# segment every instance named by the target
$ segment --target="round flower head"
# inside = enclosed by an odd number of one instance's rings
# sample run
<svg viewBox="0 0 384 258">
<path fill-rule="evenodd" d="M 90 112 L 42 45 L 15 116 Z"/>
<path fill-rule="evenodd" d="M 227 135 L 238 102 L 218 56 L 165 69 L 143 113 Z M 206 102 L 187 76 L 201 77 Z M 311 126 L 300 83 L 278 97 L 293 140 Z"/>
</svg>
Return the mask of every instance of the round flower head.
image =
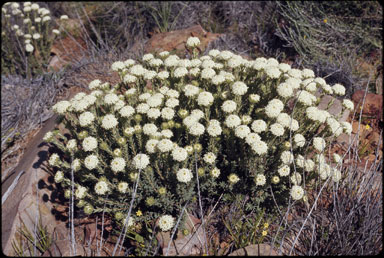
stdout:
<svg viewBox="0 0 384 258">
<path fill-rule="evenodd" d="M 117 126 L 118 122 L 118 121 L 114 115 L 110 114 L 107 115 L 103 117 L 101 126 L 102 127 L 107 130 L 109 130 Z"/>
<path fill-rule="evenodd" d="M 326 146 L 325 140 L 323 138 L 319 137 L 314 137 L 313 142 L 313 144 L 314 148 L 320 152 L 322 152 Z"/>
<path fill-rule="evenodd" d="M 240 96 L 245 94 L 247 92 L 248 88 L 248 87 L 245 83 L 238 81 L 234 83 L 233 83 L 231 87 L 233 94 Z"/>
<path fill-rule="evenodd" d="M 57 171 L 54 178 L 55 182 L 58 183 L 62 182 L 64 178 L 64 175 L 62 171 Z"/>
<path fill-rule="evenodd" d="M 199 136 L 203 134 L 205 130 L 205 128 L 201 123 L 197 122 L 193 123 L 188 129 L 189 129 L 189 133 L 195 136 Z"/>
<path fill-rule="evenodd" d="M 278 68 L 283 72 L 285 73 L 289 71 L 291 68 L 292 67 L 288 64 L 284 63 L 280 63 L 279 65 L 278 63 Z"/>
<path fill-rule="evenodd" d="M 275 123 L 270 126 L 270 131 L 273 135 L 278 136 L 282 136 L 284 133 L 284 128 L 281 124 L 277 123 Z"/>
<path fill-rule="evenodd" d="M 284 83 L 279 84 L 277 88 L 277 92 L 280 96 L 284 98 L 288 98 L 292 96 L 293 94 L 293 89 L 292 85 L 284 82 Z"/>
<path fill-rule="evenodd" d="M 259 186 L 265 185 L 266 181 L 266 177 L 262 174 L 257 174 L 255 181 L 256 179 L 256 185 Z"/>
<path fill-rule="evenodd" d="M 201 92 L 198 96 L 198 100 L 197 98 L 198 104 L 198 105 L 205 106 L 209 106 L 213 103 L 214 99 L 213 95 L 209 92 L 203 91 L 205 92 Z"/>
<path fill-rule="evenodd" d="M 68 101 L 61 101 L 57 103 L 56 103 L 52 108 L 55 113 L 62 115 L 64 115 L 68 109 L 71 105 L 72 104 Z"/>
<path fill-rule="evenodd" d="M 53 29 L 52 32 L 57 35 L 61 34 L 60 33 L 60 31 L 56 29 Z"/>
<path fill-rule="evenodd" d="M 247 143 L 252 146 L 252 144 L 254 144 L 258 142 L 259 141 L 261 141 L 261 137 L 256 133 L 249 133 L 245 138 L 246 143 Z"/>
<path fill-rule="evenodd" d="M 231 113 L 235 111 L 237 107 L 237 106 L 236 102 L 235 102 L 231 100 L 228 100 L 224 101 L 224 102 L 221 107 L 222 110 L 227 113 Z"/>
<path fill-rule="evenodd" d="M 278 67 L 272 67 L 270 66 L 265 68 L 265 71 L 268 77 L 272 79 L 276 79 L 280 77 L 281 73 L 281 72 Z"/>
<path fill-rule="evenodd" d="M 168 231 L 172 229 L 175 223 L 175 218 L 169 215 L 164 215 L 160 217 L 158 224 L 160 228 L 163 232 Z"/>
<path fill-rule="evenodd" d="M 187 158 L 188 154 L 188 153 L 185 149 L 180 147 L 176 147 L 172 152 L 172 156 L 174 160 L 181 162 L 185 160 Z"/>
<path fill-rule="evenodd" d="M 228 180 L 230 184 L 236 184 L 240 179 L 236 174 L 232 173 L 228 176 Z"/>
<path fill-rule="evenodd" d="M 285 165 L 281 166 L 278 170 L 278 172 L 281 177 L 288 176 L 290 173 L 290 167 L 288 165 Z"/>
<path fill-rule="evenodd" d="M 267 153 L 268 149 L 268 145 L 263 141 L 261 140 L 259 140 L 257 141 L 253 143 L 252 143 L 251 147 L 254 152 L 259 155 L 263 155 Z"/>
<path fill-rule="evenodd" d="M 147 69 L 144 69 L 142 65 L 138 64 L 137 65 L 133 65 L 133 66 L 129 68 L 129 71 L 132 75 L 137 76 L 143 76 L 146 70 Z"/>
<path fill-rule="evenodd" d="M 107 193 L 106 192 L 110 191 L 109 190 L 108 184 L 104 181 L 100 181 L 97 183 L 96 184 L 94 188 L 95 192 L 99 195 L 103 195 Z"/>
<path fill-rule="evenodd" d="M 260 101 L 260 96 L 256 94 L 250 94 L 249 97 L 249 101 L 252 103 L 256 103 Z"/>
<path fill-rule="evenodd" d="M 81 199 L 83 199 L 84 198 L 86 194 L 87 188 L 79 185 L 76 190 L 75 193 L 76 198 Z"/>
<path fill-rule="evenodd" d="M 210 152 L 208 153 L 206 153 L 203 158 L 205 162 L 209 164 L 213 164 L 214 163 L 216 159 L 216 155 L 214 153 Z"/>
<path fill-rule="evenodd" d="M 283 163 L 284 164 L 288 165 L 292 163 L 294 159 L 293 154 L 289 151 L 283 151 L 280 158 L 281 158 L 281 160 Z"/>
<path fill-rule="evenodd" d="M 131 116 L 135 113 L 135 109 L 131 106 L 126 106 L 122 107 L 119 111 L 119 113 L 122 117 L 126 117 L 127 118 Z"/>
<path fill-rule="evenodd" d="M 295 144 L 299 147 L 303 147 L 305 144 L 306 140 L 304 136 L 300 134 L 295 134 L 294 136 L 294 140 Z"/>
<path fill-rule="evenodd" d="M 138 154 L 134 157 L 133 161 L 133 165 L 138 169 L 145 169 L 149 163 L 149 159 L 147 155 L 145 154 Z"/>
<path fill-rule="evenodd" d="M 220 174 L 220 169 L 219 169 L 216 167 L 214 168 L 210 171 L 210 175 L 215 178 L 218 178 Z"/>
<path fill-rule="evenodd" d="M 345 87 L 340 84 L 334 84 L 336 85 L 332 86 L 332 89 L 334 93 L 341 96 L 345 95 Z"/>
<path fill-rule="evenodd" d="M 92 81 L 91 81 L 88 86 L 90 90 L 93 90 L 99 88 L 100 84 L 101 86 L 101 81 L 97 79 Z"/>
<path fill-rule="evenodd" d="M 124 69 L 125 68 L 125 64 L 121 61 L 117 61 L 117 62 L 112 63 L 111 68 L 113 71 L 119 71 Z"/>
<path fill-rule="evenodd" d="M 233 55 L 233 53 L 229 51 L 225 50 L 221 52 L 218 56 L 220 59 L 225 60 L 229 60 Z"/>
<path fill-rule="evenodd" d="M 225 119 L 225 123 L 227 127 L 231 128 L 235 128 L 241 124 L 241 119 L 236 115 L 230 115 Z"/>
<path fill-rule="evenodd" d="M 220 122 L 217 120 L 210 120 L 209 124 L 207 128 L 207 131 L 209 135 L 214 137 L 219 136 L 222 132 L 221 125 L 220 127 Z"/>
<path fill-rule="evenodd" d="M 200 45 L 200 41 L 198 37 L 189 37 L 186 44 L 189 47 L 196 47 Z"/>
<path fill-rule="evenodd" d="M 184 88 L 184 92 L 185 96 L 190 97 L 196 96 L 199 92 L 199 88 L 191 84 L 186 84 Z"/>
<path fill-rule="evenodd" d="M 314 78 L 315 76 L 314 71 L 309 69 L 305 69 L 307 68 L 303 69 L 301 74 L 303 78 Z"/>
<path fill-rule="evenodd" d="M 264 132 L 267 128 L 267 125 L 265 121 L 261 120 L 255 120 L 251 125 L 252 130 L 256 133 Z"/>
<path fill-rule="evenodd" d="M 84 151 L 92 151 L 96 149 L 98 144 L 97 139 L 91 136 L 88 137 L 87 137 L 83 140 L 82 144 Z"/>
<path fill-rule="evenodd" d="M 269 101 L 268 105 L 265 108 L 265 112 L 268 117 L 273 118 L 277 117 L 283 109 L 284 107 L 284 105 L 281 100 L 277 99 L 272 99 L 274 100 Z"/>
<path fill-rule="evenodd" d="M 341 122 L 341 124 L 345 133 L 349 135 L 351 135 L 352 131 L 352 125 L 350 123 L 346 122 Z"/>
<path fill-rule="evenodd" d="M 111 163 L 111 167 L 112 171 L 116 172 L 120 172 L 124 171 L 124 170 L 126 163 L 124 159 L 125 158 L 117 157 L 113 159 Z"/>
<path fill-rule="evenodd" d="M 235 135 L 240 138 L 243 139 L 248 135 L 252 132 L 251 131 L 250 128 L 246 125 L 239 125 L 241 126 L 236 127 L 235 131 Z"/>
<path fill-rule="evenodd" d="M 351 100 L 345 99 L 343 101 L 343 106 L 347 109 L 348 109 L 352 111 L 354 108 L 354 104 Z"/>
<path fill-rule="evenodd" d="M 118 191 L 121 193 L 126 193 L 128 188 L 128 183 L 124 182 L 119 182 L 117 186 Z"/>
<path fill-rule="evenodd" d="M 90 170 L 95 169 L 99 163 L 98 157 L 97 156 L 92 154 L 92 155 L 87 156 L 84 161 L 84 163 L 85 167 L 89 169 Z"/>
<path fill-rule="evenodd" d="M 201 72 L 201 78 L 204 79 L 212 79 L 216 74 L 215 70 L 214 70 L 211 68 L 204 68 Z"/>
<path fill-rule="evenodd" d="M 223 75 L 219 74 L 220 75 L 215 75 L 212 79 L 212 83 L 215 85 L 219 85 L 225 82 L 226 79 L 225 78 Z"/>
<path fill-rule="evenodd" d="M 27 52 L 33 52 L 34 49 L 33 45 L 32 45 L 28 43 L 28 44 L 25 45 L 25 48 Z"/>
<path fill-rule="evenodd" d="M 179 67 L 175 69 L 174 73 L 174 77 L 179 78 L 183 77 L 188 74 L 188 70 L 184 67 Z"/>
<path fill-rule="evenodd" d="M 302 187 L 297 185 L 293 185 L 295 186 L 292 186 L 290 193 L 293 200 L 298 200 L 302 199 L 304 195 L 304 191 Z"/>
<path fill-rule="evenodd" d="M 173 148 L 173 142 L 171 140 L 167 139 L 164 139 L 160 140 L 157 146 L 157 147 L 160 151 L 164 153 L 165 152 L 171 151 Z"/>
<path fill-rule="evenodd" d="M 186 168 L 181 168 L 183 169 L 179 169 L 176 174 L 177 178 L 178 181 L 183 183 L 187 183 L 190 182 L 193 177 L 193 175 L 190 170 Z"/>
<path fill-rule="evenodd" d="M 159 116 L 160 118 L 161 112 L 159 109 L 155 108 L 150 108 L 147 112 L 147 114 L 148 118 L 153 119 L 157 119 Z"/>
<path fill-rule="evenodd" d="M 309 106 L 313 105 L 316 100 L 317 100 L 315 96 L 307 91 L 303 90 L 299 90 L 301 91 L 297 91 L 296 95 L 298 102 L 299 102 L 305 105 Z"/>
<path fill-rule="evenodd" d="M 174 108 L 179 105 L 179 100 L 176 98 L 170 98 L 166 101 L 165 105 L 170 108 Z"/>
<path fill-rule="evenodd" d="M 143 76 L 144 80 L 151 80 L 157 76 L 157 72 L 155 71 L 149 70 L 147 70 L 145 71 Z"/>
</svg>

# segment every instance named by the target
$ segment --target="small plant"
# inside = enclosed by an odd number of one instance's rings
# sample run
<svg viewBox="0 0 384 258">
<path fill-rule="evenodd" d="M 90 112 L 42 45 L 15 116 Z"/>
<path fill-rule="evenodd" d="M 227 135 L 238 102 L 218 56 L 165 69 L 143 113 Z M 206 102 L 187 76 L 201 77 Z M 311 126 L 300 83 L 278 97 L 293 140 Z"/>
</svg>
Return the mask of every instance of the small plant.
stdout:
<svg viewBox="0 0 384 258">
<path fill-rule="evenodd" d="M 159 230 L 168 231 L 174 228 L 177 218 L 187 203 L 195 203 L 203 198 L 212 200 L 224 192 L 250 198 L 246 211 L 273 213 L 273 204 L 285 206 L 288 202 L 304 200 L 311 180 L 325 180 L 329 178 L 336 182 L 342 177 L 340 170 L 326 164 L 323 153 L 334 138 L 344 132 L 351 134 L 351 125 L 346 122 L 338 123 L 338 117 L 316 107 L 321 97 L 327 94 L 343 96 L 346 88 L 339 84 L 331 86 L 309 69 L 296 69 L 273 58 L 259 58 L 249 61 L 229 51 L 210 50 L 209 55 L 200 56 L 196 48 L 201 43 L 197 37 L 191 37 L 185 43 L 192 59 L 182 59 L 165 51 L 157 55 L 145 54 L 140 62 L 130 59 L 113 63 L 111 69 L 119 74 L 121 81 L 115 86 L 97 79 L 89 83 L 91 94 L 79 93 L 71 101 L 62 101 L 53 106 L 53 110 L 60 115 L 62 122 L 70 132 L 69 138 L 56 131 L 47 133 L 44 140 L 55 145 L 59 149 L 49 157 L 49 165 L 56 170 L 54 180 L 66 189 L 67 198 L 74 194 L 78 208 L 82 208 L 86 214 L 107 212 L 130 229 L 149 221 L 157 221 Z M 344 99 L 343 109 L 354 109 L 353 102 Z M 70 187 L 73 183 L 76 190 L 71 192 Z"/>
<path fill-rule="evenodd" d="M 8 2 L 3 5 L 2 10 L 2 32 L 1 36 L 2 42 L 2 58 L 1 63 L 6 74 L 18 74 L 30 78 L 38 74 L 41 74 L 46 71 L 50 55 L 51 46 L 55 38 L 60 34 L 59 30 L 53 28 L 52 20 L 48 9 L 40 6 L 36 3 L 24 2 L 22 7 L 20 3 L 14 2 Z"/>
</svg>

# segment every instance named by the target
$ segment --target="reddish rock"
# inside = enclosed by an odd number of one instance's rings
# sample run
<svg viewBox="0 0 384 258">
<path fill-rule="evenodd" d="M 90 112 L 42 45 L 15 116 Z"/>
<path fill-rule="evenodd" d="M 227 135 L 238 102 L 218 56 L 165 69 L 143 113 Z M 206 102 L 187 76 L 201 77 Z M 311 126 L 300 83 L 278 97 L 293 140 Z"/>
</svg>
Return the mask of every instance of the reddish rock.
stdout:
<svg viewBox="0 0 384 258">
<path fill-rule="evenodd" d="M 382 120 L 383 114 L 383 96 L 381 95 L 371 93 L 367 93 L 364 106 L 363 109 L 362 114 L 365 115 L 371 116 L 379 120 Z M 363 102 L 363 100 L 365 92 L 361 90 L 358 90 L 353 94 L 352 99 L 355 105 L 355 107 L 360 106 Z M 357 109 L 358 112 L 361 109 Z"/>
<path fill-rule="evenodd" d="M 203 51 L 207 47 L 209 43 L 217 39 L 221 35 L 214 33 L 206 32 L 200 25 L 196 25 L 186 29 L 173 31 L 162 33 L 154 34 L 151 38 L 146 44 L 144 49 L 146 53 L 154 53 L 164 51 L 171 51 L 175 50 L 178 52 L 183 52 L 185 49 L 185 44 L 188 38 L 192 36 L 199 38 L 201 43 L 200 50 Z"/>
</svg>

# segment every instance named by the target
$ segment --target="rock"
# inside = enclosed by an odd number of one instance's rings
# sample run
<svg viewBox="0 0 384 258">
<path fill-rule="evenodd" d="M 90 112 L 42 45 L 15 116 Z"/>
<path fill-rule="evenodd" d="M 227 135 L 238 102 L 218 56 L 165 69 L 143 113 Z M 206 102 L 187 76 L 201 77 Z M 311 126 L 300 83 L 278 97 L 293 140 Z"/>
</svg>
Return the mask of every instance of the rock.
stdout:
<svg viewBox="0 0 384 258">
<path fill-rule="evenodd" d="M 250 245 L 246 247 L 238 249 L 228 255 L 229 256 L 279 256 L 279 255 L 270 245 L 266 244 L 253 244 L 255 245 Z"/>
<path fill-rule="evenodd" d="M 204 244 L 206 241 L 205 234 L 204 236 L 203 231 L 200 220 L 196 218 L 191 215 L 186 215 L 190 218 L 187 217 L 185 228 L 191 233 L 185 236 L 181 233 L 183 232 L 178 232 L 176 239 L 171 242 L 170 248 L 167 255 L 174 256 L 179 255 L 183 256 L 190 255 L 198 255 L 203 253 L 204 248 Z M 158 233 L 156 237 L 162 249 L 164 256 L 167 252 L 168 246 L 170 239 L 172 231 L 162 232 Z"/>
<path fill-rule="evenodd" d="M 379 120 L 382 120 L 383 116 L 383 96 L 381 95 L 371 93 L 367 93 L 365 101 L 363 108 L 362 114 L 365 115 L 371 116 Z M 361 106 L 364 97 L 365 91 L 359 90 L 352 95 L 352 101 L 355 103 L 355 109 L 358 105 Z M 360 111 L 360 108 L 356 110 Z"/>
<path fill-rule="evenodd" d="M 202 52 L 207 47 L 209 43 L 217 39 L 221 35 L 214 33 L 206 32 L 200 25 L 196 25 L 186 29 L 167 32 L 162 33 L 154 34 L 146 44 L 144 49 L 146 53 L 157 53 L 163 51 L 171 51 L 175 50 L 183 55 L 185 51 L 185 44 L 188 38 L 192 36 L 199 37 L 201 44 L 199 48 Z"/>
</svg>

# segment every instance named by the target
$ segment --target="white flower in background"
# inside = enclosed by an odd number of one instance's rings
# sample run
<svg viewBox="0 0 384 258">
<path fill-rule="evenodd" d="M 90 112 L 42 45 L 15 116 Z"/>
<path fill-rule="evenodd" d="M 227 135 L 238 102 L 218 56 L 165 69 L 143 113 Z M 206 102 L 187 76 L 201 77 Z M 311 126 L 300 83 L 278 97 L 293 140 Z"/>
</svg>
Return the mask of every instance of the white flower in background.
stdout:
<svg viewBox="0 0 384 258">
<path fill-rule="evenodd" d="M 345 87 L 343 85 L 339 84 L 336 84 L 332 86 L 332 89 L 335 94 L 338 95 L 342 96 L 345 95 Z"/>
<path fill-rule="evenodd" d="M 50 158 L 48 162 L 50 166 L 57 166 L 59 163 L 60 162 L 60 158 L 59 158 L 58 154 L 54 153 L 50 156 Z"/>
<path fill-rule="evenodd" d="M 215 85 L 219 85 L 225 82 L 226 79 L 225 78 L 222 74 L 218 74 L 220 75 L 215 75 L 212 79 L 212 83 Z"/>
<path fill-rule="evenodd" d="M 192 59 L 191 62 L 191 67 L 195 67 L 196 68 L 201 66 L 202 62 L 201 60 L 197 59 Z"/>
<path fill-rule="evenodd" d="M 283 151 L 280 158 L 281 158 L 282 163 L 286 165 L 288 165 L 292 163 L 294 159 L 294 158 L 293 154 L 289 151 Z"/>
<path fill-rule="evenodd" d="M 28 13 L 31 12 L 32 8 L 29 6 L 27 6 L 23 8 L 24 13 Z"/>
<path fill-rule="evenodd" d="M 164 58 L 168 56 L 169 54 L 169 52 L 167 51 L 163 51 L 158 54 L 159 56 Z"/>
<path fill-rule="evenodd" d="M 165 129 L 160 132 L 163 138 L 164 137 L 169 139 L 172 138 L 174 134 L 173 133 L 170 129 Z"/>
<path fill-rule="evenodd" d="M 96 168 L 99 163 L 98 157 L 96 155 L 92 154 L 88 156 L 87 156 L 84 161 L 84 163 L 85 167 L 89 169 L 90 170 L 91 170 L 95 168 Z"/>
<path fill-rule="evenodd" d="M 49 21 L 52 19 L 48 16 L 44 16 L 42 19 L 43 22 Z"/>
<path fill-rule="evenodd" d="M 249 97 L 249 101 L 252 103 L 256 103 L 260 101 L 260 96 L 256 94 L 250 94 Z"/>
<path fill-rule="evenodd" d="M 251 123 L 252 121 L 252 117 L 248 115 L 243 115 L 241 118 L 243 124 L 247 125 Z"/>
<path fill-rule="evenodd" d="M 326 84 L 322 86 L 323 91 L 327 94 L 333 94 L 333 90 L 331 86 L 327 84 Z"/>
<path fill-rule="evenodd" d="M 315 163 L 310 159 L 306 159 L 304 164 L 304 168 L 306 172 L 309 172 L 313 171 L 315 167 Z"/>
<path fill-rule="evenodd" d="M 197 68 L 192 68 L 189 72 L 189 74 L 195 77 L 197 77 L 199 75 L 200 71 L 200 69 L 196 67 Z"/>
<path fill-rule="evenodd" d="M 188 59 L 181 59 L 180 61 L 179 59 L 178 65 L 179 67 L 183 67 L 187 68 L 191 67 L 191 61 Z"/>
<path fill-rule="evenodd" d="M 138 98 L 139 98 L 140 101 L 147 101 L 147 98 L 148 100 L 151 96 L 151 94 L 149 93 L 142 93 L 144 94 L 140 94 Z"/>
<path fill-rule="evenodd" d="M 209 59 L 205 60 L 204 60 L 201 65 L 201 66 L 203 69 L 206 68 L 213 68 L 215 64 L 216 63 L 212 60 Z"/>
<path fill-rule="evenodd" d="M 236 127 L 235 131 L 235 135 L 240 138 L 243 139 L 248 135 L 252 132 L 251 131 L 250 128 L 246 125 L 239 125 L 241 126 Z"/>
<path fill-rule="evenodd" d="M 256 133 L 258 133 L 266 131 L 267 127 L 267 125 L 265 121 L 261 120 L 255 120 L 251 125 L 252 130 Z"/>
<path fill-rule="evenodd" d="M 227 63 L 228 67 L 232 68 L 236 68 L 242 65 L 243 64 L 243 60 L 242 57 L 235 55 L 233 56 L 229 59 Z"/>
<path fill-rule="evenodd" d="M 62 15 L 60 18 L 60 20 L 67 20 L 70 18 L 66 15 Z M 33 3 L 32 5 L 32 10 L 33 8 Z"/>
<path fill-rule="evenodd" d="M 266 181 L 266 177 L 262 174 L 257 174 L 255 181 L 256 179 L 256 185 L 260 186 L 265 185 Z"/>
<path fill-rule="evenodd" d="M 184 183 L 188 183 L 193 177 L 193 175 L 190 170 L 186 168 L 181 168 L 183 169 L 179 169 L 176 174 L 177 178 L 178 181 Z"/>
<path fill-rule="evenodd" d="M 219 58 L 225 60 L 229 60 L 233 55 L 233 53 L 229 51 L 225 50 L 221 52 L 218 56 Z"/>
<path fill-rule="evenodd" d="M 336 153 L 333 153 L 333 160 L 337 163 L 339 163 L 341 160 L 342 162 L 342 160 L 341 156 Z"/>
<path fill-rule="evenodd" d="M 305 137 L 301 134 L 295 134 L 294 136 L 294 140 L 295 144 L 299 147 L 303 147 L 304 146 L 306 141 Z"/>
<path fill-rule="evenodd" d="M 191 116 L 195 116 L 198 120 L 202 119 L 204 116 L 204 112 L 202 110 L 198 109 L 194 109 L 193 111 L 192 109 Z"/>
<path fill-rule="evenodd" d="M 166 96 L 170 97 L 171 98 L 178 98 L 180 95 L 181 94 L 177 91 L 173 89 L 169 89 L 166 94 Z"/>
<path fill-rule="evenodd" d="M 200 45 L 200 41 L 198 37 L 189 37 L 186 43 L 187 46 L 190 47 L 196 47 Z"/>
<path fill-rule="evenodd" d="M 198 105 L 203 106 L 209 106 L 213 103 L 214 99 L 213 95 L 209 92 L 205 91 L 199 94 L 197 99 L 198 103 Z"/>
<path fill-rule="evenodd" d="M 317 100 L 315 96 L 307 91 L 303 90 L 299 90 L 301 91 L 297 91 L 296 96 L 298 98 L 298 102 L 299 102 L 305 105 L 309 106 L 313 105 L 316 100 Z"/>
<path fill-rule="evenodd" d="M 227 116 L 225 120 L 225 123 L 227 127 L 231 128 L 235 128 L 241 124 L 241 119 L 236 115 L 232 115 L 234 114 Z"/>
<path fill-rule="evenodd" d="M 143 133 L 147 135 L 153 135 L 157 132 L 158 128 L 155 124 L 151 123 L 147 123 L 149 124 L 145 124 L 143 127 Z"/>
<path fill-rule="evenodd" d="M 125 158 L 117 157 L 115 158 L 111 161 L 111 169 L 115 172 L 120 172 L 124 171 L 125 165 L 126 167 L 126 163 L 124 159 Z"/>
<path fill-rule="evenodd" d="M 24 34 L 24 38 L 29 39 L 33 38 L 32 37 L 32 35 L 30 34 Z"/>
<path fill-rule="evenodd" d="M 127 83 L 133 83 L 137 81 L 137 77 L 130 74 L 126 74 L 123 79 L 124 82 Z"/>
<path fill-rule="evenodd" d="M 149 54 L 151 53 L 147 54 L 144 54 L 142 58 L 143 61 L 146 62 L 154 58 L 153 54 Z"/>
<path fill-rule="evenodd" d="M 76 198 L 81 199 L 83 199 L 86 195 L 87 188 L 82 186 L 78 185 L 76 190 L 75 193 Z"/>
<path fill-rule="evenodd" d="M 119 182 L 117 186 L 118 191 L 121 193 L 126 193 L 128 188 L 128 183 L 124 182 Z"/>
<path fill-rule="evenodd" d="M 132 59 L 128 59 L 123 62 L 126 68 L 128 68 L 132 66 L 136 63 L 136 61 Z"/>
<path fill-rule="evenodd" d="M 117 71 L 122 70 L 126 67 L 125 66 L 124 62 L 120 61 L 119 61 L 112 63 L 111 68 L 113 71 Z"/>
<path fill-rule="evenodd" d="M 257 142 L 252 143 L 251 147 L 254 152 L 259 155 L 263 155 L 267 153 L 268 149 L 268 146 L 264 141 L 260 140 L 259 141 L 255 141 Z"/>
<path fill-rule="evenodd" d="M 213 164 L 214 163 L 216 159 L 216 155 L 214 153 L 210 152 L 209 152 L 205 154 L 203 158 L 205 162 L 209 164 Z"/>
<path fill-rule="evenodd" d="M 37 18 L 36 17 L 34 21 L 37 23 L 40 23 L 42 20 L 42 18 L 38 17 Z M 36 38 L 36 39 L 40 38 L 40 34 L 38 38 Z"/>
<path fill-rule="evenodd" d="M 219 74 L 224 76 L 226 81 L 229 82 L 233 82 L 235 79 L 234 75 L 232 73 L 221 70 Z"/>
<path fill-rule="evenodd" d="M 345 108 L 351 110 L 352 112 L 354 108 L 354 104 L 351 100 L 347 99 L 344 99 L 343 101 L 343 105 Z"/>
<path fill-rule="evenodd" d="M 162 216 L 161 216 L 158 223 L 160 228 L 163 232 L 168 231 L 173 228 L 173 227 L 175 223 L 175 218 L 169 215 L 164 215 Z"/>
<path fill-rule="evenodd" d="M 118 125 L 118 121 L 114 115 L 110 114 L 109 114 L 105 116 L 104 117 L 102 120 L 101 128 L 102 126 L 103 128 L 108 130 L 113 128 L 117 126 Z"/>
<path fill-rule="evenodd" d="M 230 184 L 236 184 L 240 179 L 236 174 L 232 173 L 228 176 L 228 180 Z"/>
<path fill-rule="evenodd" d="M 144 73 L 143 78 L 146 80 L 151 80 L 157 76 L 157 72 L 155 71 L 150 70 L 146 70 Z"/>
<path fill-rule="evenodd" d="M 281 124 L 277 123 L 275 123 L 270 126 L 270 131 L 273 135 L 278 136 L 282 136 L 284 133 L 284 128 Z"/>
<path fill-rule="evenodd" d="M 326 121 L 328 125 L 331 130 L 332 133 L 337 137 L 343 132 L 343 128 L 341 124 L 335 119 L 332 117 L 328 117 Z"/>
<path fill-rule="evenodd" d="M 33 52 L 34 48 L 33 45 L 32 45 L 29 43 L 28 42 L 25 46 L 25 50 L 28 52 Z"/>
<path fill-rule="evenodd" d="M 342 177 L 341 172 L 340 170 L 333 168 L 330 174 L 332 178 L 333 181 L 337 183 L 341 178 Z"/>
<path fill-rule="evenodd" d="M 198 122 L 199 118 L 196 116 L 190 115 L 186 117 L 183 120 L 183 124 L 188 128 L 194 124 L 194 123 Z"/>
<path fill-rule="evenodd" d="M 98 89 L 101 84 L 101 81 L 97 79 L 92 81 L 91 81 L 88 86 L 90 90 Z"/>
<path fill-rule="evenodd" d="M 214 178 L 218 178 L 220 174 L 220 169 L 219 169 L 216 167 L 215 167 L 210 171 L 210 175 Z"/>
<path fill-rule="evenodd" d="M 95 192 L 99 195 L 104 195 L 107 191 L 108 193 L 109 189 L 108 184 L 104 181 L 100 181 L 97 183 L 96 184 L 94 188 Z"/>
<path fill-rule="evenodd" d="M 302 83 L 305 87 L 305 91 L 306 90 L 311 93 L 314 94 L 317 90 L 317 85 L 314 81 L 313 83 L 313 79 L 307 79 L 302 82 Z"/>
<path fill-rule="evenodd" d="M 218 120 L 214 120 L 214 119 L 209 121 L 209 124 L 207 128 L 207 131 L 209 135 L 214 137 L 219 136 L 222 132 L 221 125 L 220 127 L 220 122 Z"/>
<path fill-rule="evenodd" d="M 281 177 L 288 176 L 290 173 L 290 167 L 288 165 L 285 165 L 281 166 L 278 170 L 278 172 Z"/>
<path fill-rule="evenodd" d="M 205 128 L 201 123 L 197 122 L 193 123 L 188 129 L 189 133 L 195 136 L 200 136 L 204 133 L 205 129 Z"/>
<path fill-rule="evenodd" d="M 145 169 L 149 163 L 149 159 L 147 155 L 145 154 L 138 154 L 134 157 L 133 161 L 133 165 L 138 169 Z"/>
<path fill-rule="evenodd" d="M 329 165 L 324 162 L 317 164 L 317 170 L 319 174 L 321 179 L 324 180 L 325 180 L 331 175 L 332 169 Z"/>
<path fill-rule="evenodd" d="M 248 90 L 248 86 L 245 83 L 238 81 L 234 83 L 233 83 L 231 87 L 233 94 L 240 96 L 244 95 L 247 91 Z"/>
<path fill-rule="evenodd" d="M 297 154 L 297 157 L 295 161 L 297 166 L 301 168 L 304 168 L 305 163 L 305 159 L 304 156 L 303 156 L 299 154 L 298 156 Z"/>
<path fill-rule="evenodd" d="M 320 137 L 314 137 L 313 142 L 313 144 L 314 148 L 320 152 L 321 152 L 325 149 L 326 145 L 326 143 L 324 139 Z"/>
<path fill-rule="evenodd" d="M 91 136 L 90 136 L 88 137 L 87 137 L 83 140 L 82 145 L 84 150 L 87 151 L 92 151 L 96 149 L 98 145 L 97 139 Z"/>
<path fill-rule="evenodd" d="M 237 107 L 236 102 L 235 102 L 231 100 L 227 100 L 226 102 L 225 100 L 221 107 L 222 110 L 227 113 L 231 113 L 235 111 Z"/>
<path fill-rule="evenodd" d="M 169 120 L 173 119 L 173 118 L 175 114 L 175 113 L 174 109 L 167 107 L 166 107 L 161 110 L 161 114 L 162 118 L 167 119 L 165 120 Z"/>
<path fill-rule="evenodd" d="M 293 200 L 298 200 L 302 199 L 304 195 L 304 191 L 302 187 L 297 185 L 293 185 L 295 186 L 292 186 L 290 193 Z"/>
<path fill-rule="evenodd" d="M 167 67 L 173 67 L 177 66 L 180 58 L 178 56 L 174 55 L 171 55 L 164 60 L 164 65 Z"/>
</svg>

